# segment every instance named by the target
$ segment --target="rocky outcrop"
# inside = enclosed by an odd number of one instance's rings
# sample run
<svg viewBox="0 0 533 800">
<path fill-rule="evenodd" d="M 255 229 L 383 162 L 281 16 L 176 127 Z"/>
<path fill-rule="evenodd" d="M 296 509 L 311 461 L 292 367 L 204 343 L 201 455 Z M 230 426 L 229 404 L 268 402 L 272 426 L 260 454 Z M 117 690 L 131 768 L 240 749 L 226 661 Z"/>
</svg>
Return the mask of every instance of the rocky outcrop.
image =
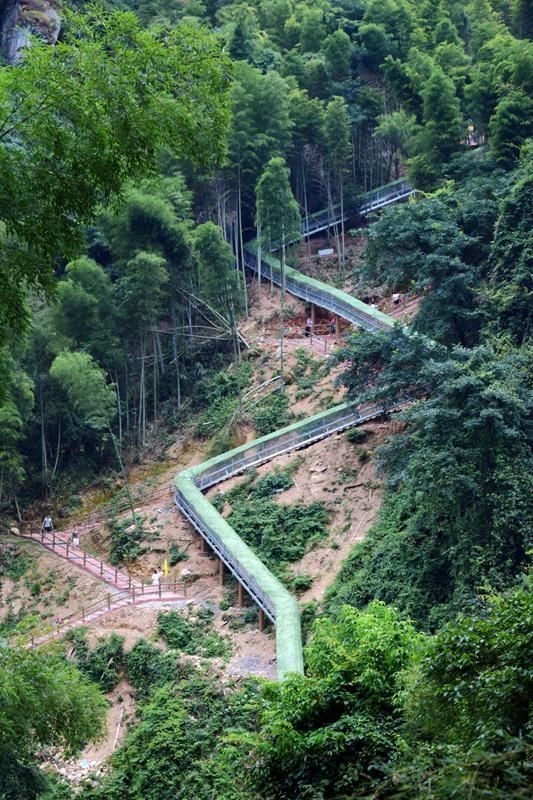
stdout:
<svg viewBox="0 0 533 800">
<path fill-rule="evenodd" d="M 0 0 L 0 52 L 8 63 L 13 64 L 19 59 L 32 34 L 39 36 L 52 45 L 56 42 L 60 28 L 60 19 L 56 0 Z"/>
</svg>

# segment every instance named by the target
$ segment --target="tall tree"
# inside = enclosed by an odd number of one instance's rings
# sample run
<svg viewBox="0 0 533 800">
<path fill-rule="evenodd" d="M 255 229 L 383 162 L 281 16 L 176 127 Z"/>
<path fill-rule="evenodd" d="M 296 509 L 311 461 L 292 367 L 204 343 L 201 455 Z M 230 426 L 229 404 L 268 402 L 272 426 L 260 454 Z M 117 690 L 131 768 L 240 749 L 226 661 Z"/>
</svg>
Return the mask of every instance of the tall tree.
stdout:
<svg viewBox="0 0 533 800">
<path fill-rule="evenodd" d="M 417 138 L 416 147 L 417 154 L 411 164 L 411 170 L 415 183 L 423 187 L 433 184 L 440 174 L 442 165 L 461 149 L 461 141 L 465 133 L 465 125 L 453 82 L 440 67 L 435 66 L 422 92 L 423 102 L 423 126 Z"/>
<path fill-rule="evenodd" d="M 193 250 L 198 272 L 198 289 L 201 300 L 207 304 L 219 314 L 228 326 L 231 333 L 236 360 L 240 358 L 239 336 L 237 326 L 237 318 L 244 306 L 243 290 L 240 284 L 239 275 L 235 268 L 235 257 L 231 247 L 223 238 L 221 229 L 209 221 L 197 227 L 194 233 Z"/>
<path fill-rule="evenodd" d="M 261 235 L 264 243 L 270 252 L 274 248 L 281 250 L 281 282 L 280 305 L 280 366 L 282 378 L 284 377 L 284 333 L 285 311 L 285 272 L 286 250 L 287 244 L 301 237 L 301 220 L 298 206 L 291 189 L 289 179 L 289 171 L 282 158 L 271 158 L 266 168 L 258 182 L 256 190 L 257 218 L 260 222 Z"/>
<path fill-rule="evenodd" d="M 148 345 L 151 345 L 151 352 L 153 385 L 152 392 L 153 420 L 157 421 L 157 381 L 159 366 L 156 331 L 158 319 L 161 315 L 165 296 L 165 288 L 169 278 L 165 259 L 155 253 L 140 251 L 127 263 L 117 286 L 117 292 L 121 300 L 121 310 L 124 323 L 128 323 L 130 337 L 136 346 L 140 368 L 138 373 L 139 389 L 137 415 L 137 440 L 141 445 L 145 445 L 148 416 L 148 392 L 147 367 L 150 358 Z"/>
<path fill-rule="evenodd" d="M 346 177 L 348 160 L 351 152 L 350 124 L 347 102 L 342 97 L 334 97 L 327 105 L 324 116 L 323 129 L 323 135 L 325 147 L 325 158 L 327 173 L 326 177 L 329 213 L 331 217 L 336 218 L 337 214 L 334 208 L 334 199 L 332 183 L 336 188 L 336 193 L 339 200 L 340 222 L 340 235 L 337 221 L 334 227 L 336 233 L 339 268 L 343 269 L 345 258 L 344 227 L 345 223 L 344 186 Z"/>
<path fill-rule="evenodd" d="M 527 138 L 533 134 L 533 100 L 521 91 L 512 91 L 507 96 L 503 97 L 497 105 L 489 123 L 490 141 L 491 150 L 498 164 L 505 168 L 510 168 L 518 160 L 521 146 Z"/>
<path fill-rule="evenodd" d="M 335 81 L 343 81 L 350 77 L 351 71 L 352 43 L 349 36 L 342 30 L 337 30 L 326 38 L 322 46 L 331 79 Z"/>
<path fill-rule="evenodd" d="M 4 398 L 0 405 L 0 508 L 8 502 L 14 502 L 18 513 L 17 494 L 26 474 L 24 457 L 21 451 L 21 444 L 27 432 L 34 401 L 33 383 L 8 352 L 5 348 L 0 354 L 0 378 L 4 385 Z"/>
</svg>

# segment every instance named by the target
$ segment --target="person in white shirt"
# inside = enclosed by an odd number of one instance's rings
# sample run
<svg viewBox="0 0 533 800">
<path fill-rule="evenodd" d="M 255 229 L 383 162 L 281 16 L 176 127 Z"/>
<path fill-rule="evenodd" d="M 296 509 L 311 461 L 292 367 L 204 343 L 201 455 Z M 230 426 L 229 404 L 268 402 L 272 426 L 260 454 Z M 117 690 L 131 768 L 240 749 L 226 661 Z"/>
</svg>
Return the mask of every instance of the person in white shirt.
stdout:
<svg viewBox="0 0 533 800">
<path fill-rule="evenodd" d="M 42 530 L 43 528 L 45 532 L 50 533 L 53 529 L 53 524 L 51 516 L 47 514 L 44 518 L 41 528 Z"/>
</svg>

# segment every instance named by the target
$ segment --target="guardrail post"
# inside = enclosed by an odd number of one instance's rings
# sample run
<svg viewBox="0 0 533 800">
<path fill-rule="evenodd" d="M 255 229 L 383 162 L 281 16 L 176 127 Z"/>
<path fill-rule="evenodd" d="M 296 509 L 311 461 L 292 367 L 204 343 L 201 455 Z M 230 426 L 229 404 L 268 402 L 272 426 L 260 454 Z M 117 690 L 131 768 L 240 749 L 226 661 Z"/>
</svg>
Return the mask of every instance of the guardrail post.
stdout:
<svg viewBox="0 0 533 800">
<path fill-rule="evenodd" d="M 173 583 L 173 592 L 175 595 L 177 588 L 177 583 L 176 578 L 174 578 Z"/>
<path fill-rule="evenodd" d="M 131 590 L 132 587 L 131 576 L 128 576 L 128 590 Z"/>
<path fill-rule="evenodd" d="M 103 562 L 104 561 L 100 560 L 100 576 L 103 576 Z"/>
<path fill-rule="evenodd" d="M 41 533 L 41 541 L 44 542 L 45 534 L 44 530 L 42 528 Z"/>
<path fill-rule="evenodd" d="M 55 532 L 53 532 L 52 539 L 52 544 L 53 550 L 55 547 Z"/>
<path fill-rule="evenodd" d="M 68 559 L 69 555 L 69 543 L 67 540 L 66 547 L 66 556 Z"/>
<path fill-rule="evenodd" d="M 117 568 L 115 568 L 115 572 L 114 579 L 115 585 L 117 584 L 118 580 L 118 572 Z"/>
<path fill-rule="evenodd" d="M 81 612 L 82 622 L 86 621 L 85 620 L 85 609 L 82 605 Z"/>
<path fill-rule="evenodd" d="M 158 583 L 158 590 L 159 598 L 161 598 L 162 594 L 162 588 L 161 583 Z"/>
<path fill-rule="evenodd" d="M 141 594 L 144 594 L 144 581 L 141 581 Z"/>
<path fill-rule="evenodd" d="M 83 566 L 87 565 L 86 564 L 86 559 L 87 555 L 85 551 L 84 550 L 83 557 Z"/>
<path fill-rule="evenodd" d="M 261 633 L 264 629 L 265 625 L 265 615 L 263 609 L 262 610 L 260 607 L 258 616 L 259 630 Z"/>
<path fill-rule="evenodd" d="M 132 588 L 132 595 L 133 603 L 135 603 L 135 585 L 133 585 Z"/>
<path fill-rule="evenodd" d="M 111 597 L 109 593 L 107 595 L 107 605 L 109 611 L 111 607 Z"/>
</svg>

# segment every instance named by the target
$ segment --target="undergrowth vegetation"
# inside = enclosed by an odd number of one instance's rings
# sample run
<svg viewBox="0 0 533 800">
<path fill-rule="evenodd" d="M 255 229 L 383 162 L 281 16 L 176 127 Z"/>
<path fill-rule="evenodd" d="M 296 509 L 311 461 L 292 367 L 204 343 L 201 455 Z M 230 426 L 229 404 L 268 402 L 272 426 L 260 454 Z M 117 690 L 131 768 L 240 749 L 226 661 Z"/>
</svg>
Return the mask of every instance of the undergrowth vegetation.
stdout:
<svg viewBox="0 0 533 800">
<path fill-rule="evenodd" d="M 194 614 L 190 614 L 186 617 L 178 611 L 160 612 L 157 617 L 157 632 L 169 648 L 191 655 L 199 655 L 206 658 L 230 656 L 231 650 L 231 645 L 228 639 L 220 636 L 213 629 L 214 613 L 208 609 L 200 609 Z"/>
<path fill-rule="evenodd" d="M 118 684 L 125 666 L 124 639 L 114 633 L 107 637 L 100 638 L 94 647 L 90 647 L 87 641 L 87 628 L 81 627 L 68 632 L 65 637 L 72 647 L 72 655 L 80 671 L 93 681 L 99 685 L 104 692 L 110 692 Z"/>
<path fill-rule="evenodd" d="M 145 518 L 137 514 L 134 519 L 131 515 L 121 519 L 117 518 L 112 511 L 108 519 L 108 525 L 110 537 L 109 546 L 109 560 L 112 565 L 119 566 L 134 560 L 146 552 L 146 545 L 150 538 L 154 538 L 154 534 L 147 531 Z"/>
<path fill-rule="evenodd" d="M 289 424 L 293 420 L 293 416 L 289 409 L 289 400 L 286 392 L 276 391 L 255 405 L 250 414 L 256 433 L 258 437 L 266 435 L 276 430 Z"/>
<path fill-rule="evenodd" d="M 256 471 L 252 470 L 246 478 L 229 491 L 215 501 L 220 509 L 225 501 L 231 506 L 231 512 L 228 519 L 235 530 L 252 548 L 273 573 L 282 579 L 289 580 L 288 568 L 291 563 L 300 560 L 310 547 L 327 536 L 329 515 L 323 503 L 318 501 L 307 504 L 302 502 L 291 504 L 273 501 L 274 496 L 293 486 L 293 476 L 301 462 L 296 458 L 287 468 L 267 473 L 258 479 Z"/>
<path fill-rule="evenodd" d="M 529 749 L 524 737 L 528 725 L 527 702 L 532 678 L 521 657 L 531 651 L 531 594 L 525 587 L 505 597 L 490 599 L 479 617 L 464 615 L 432 637 L 419 633 L 394 610 L 374 601 L 365 612 L 344 606 L 336 621 L 323 617 L 315 621 L 311 639 L 305 650 L 306 677 L 295 675 L 280 683 L 243 681 L 237 686 L 188 666 L 163 685 L 158 677 L 140 706 L 139 721 L 112 760 L 112 771 L 99 787 L 82 792 L 82 800 L 174 800 L 252 800 L 367 799 L 394 800 L 472 797 L 502 799 L 527 796 Z M 134 649 L 149 650 L 149 645 L 138 643 Z"/>
</svg>

